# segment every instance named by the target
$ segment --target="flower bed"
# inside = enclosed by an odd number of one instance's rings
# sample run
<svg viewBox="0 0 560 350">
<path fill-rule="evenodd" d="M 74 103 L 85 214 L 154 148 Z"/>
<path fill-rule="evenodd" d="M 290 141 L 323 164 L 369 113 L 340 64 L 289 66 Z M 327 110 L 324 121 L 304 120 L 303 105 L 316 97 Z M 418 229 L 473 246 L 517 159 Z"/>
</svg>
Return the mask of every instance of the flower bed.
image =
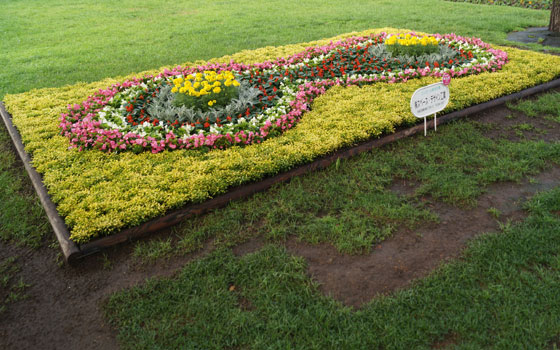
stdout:
<svg viewBox="0 0 560 350">
<path fill-rule="evenodd" d="M 460 2 L 466 2 L 478 4 L 491 5 L 501 5 L 508 6 L 521 7 L 533 9 L 539 9 L 550 10 L 552 6 L 552 0 L 449 0 L 447 1 Z"/>
<path fill-rule="evenodd" d="M 108 86 L 122 86 L 124 81 L 135 82 L 134 77 L 110 79 L 95 83 L 36 90 L 16 95 L 7 95 L 4 101 L 38 172 L 42 174 L 45 185 L 76 242 L 85 243 L 96 237 L 109 235 L 125 228 L 134 226 L 190 203 L 202 202 L 226 191 L 235 186 L 258 180 L 308 162 L 344 147 L 394 131 L 396 127 L 414 124 L 418 120 L 409 112 L 409 98 L 416 89 L 439 80 L 438 75 L 410 78 L 406 76 L 394 75 L 387 79 L 388 74 L 384 80 L 402 80 L 399 84 L 376 83 L 363 84 L 359 81 L 348 86 L 334 84 L 323 93 L 313 95 L 312 108 L 304 113 L 296 127 L 289 128 L 276 137 L 268 137 L 250 146 L 231 144 L 221 150 L 208 151 L 208 146 L 191 149 L 155 150 L 147 143 L 137 155 L 133 150 L 108 147 L 104 150 L 90 149 L 98 146 L 68 149 L 70 139 L 60 135 L 60 115 L 67 112 L 67 105 L 84 107 L 83 102 Z M 509 61 L 498 70 L 463 76 L 453 79 L 450 86 L 451 98 L 447 112 L 483 102 L 552 80 L 560 75 L 560 57 L 509 48 L 493 48 L 496 52 L 506 51 Z M 341 36 L 315 42 L 247 51 L 207 62 L 187 63 L 181 67 L 231 67 L 232 60 L 240 65 L 253 67 L 259 63 L 279 61 L 277 57 L 295 57 L 299 54 L 313 51 L 310 47 L 328 47 L 353 36 L 364 37 L 379 36 L 382 32 L 397 33 L 405 31 L 386 28 Z M 136 75 L 157 77 L 161 72 L 154 71 Z"/>
<path fill-rule="evenodd" d="M 154 76 L 150 75 L 123 82 L 97 92 L 81 104 L 70 105 L 61 118 L 62 133 L 70 140 L 71 146 L 81 150 L 95 148 L 110 152 L 133 151 L 137 153 L 147 149 L 154 153 L 166 150 L 204 148 L 214 149 L 262 142 L 269 137 L 278 135 L 295 126 L 316 97 L 335 85 L 360 85 L 382 81 L 390 83 L 405 82 L 409 79 L 427 76 L 440 76 L 444 71 L 455 77 L 500 69 L 507 61 L 507 53 L 493 49 L 479 39 L 449 35 L 419 36 L 414 33 L 395 35 L 380 34 L 353 37 L 322 46 L 310 47 L 304 51 L 275 61 L 247 65 L 234 62 L 193 67 L 177 67 Z M 225 73 L 231 80 L 224 79 Z"/>
</svg>

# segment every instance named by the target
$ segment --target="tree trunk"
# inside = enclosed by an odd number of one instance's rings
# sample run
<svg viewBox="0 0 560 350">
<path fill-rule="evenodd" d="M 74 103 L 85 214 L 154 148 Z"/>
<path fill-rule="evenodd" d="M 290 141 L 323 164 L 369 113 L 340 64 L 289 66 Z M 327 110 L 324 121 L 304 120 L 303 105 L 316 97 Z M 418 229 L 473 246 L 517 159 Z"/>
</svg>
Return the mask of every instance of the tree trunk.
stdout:
<svg viewBox="0 0 560 350">
<path fill-rule="evenodd" d="M 548 30 L 556 33 L 560 33 L 560 0 L 554 0 L 552 5 L 550 21 Z"/>
</svg>

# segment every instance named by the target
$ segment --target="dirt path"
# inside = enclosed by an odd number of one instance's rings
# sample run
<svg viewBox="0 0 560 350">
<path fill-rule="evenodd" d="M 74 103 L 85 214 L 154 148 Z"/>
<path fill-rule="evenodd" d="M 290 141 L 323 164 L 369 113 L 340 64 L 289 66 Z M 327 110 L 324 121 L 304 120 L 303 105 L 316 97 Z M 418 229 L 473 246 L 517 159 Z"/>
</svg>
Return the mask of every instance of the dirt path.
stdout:
<svg viewBox="0 0 560 350">
<path fill-rule="evenodd" d="M 115 331 L 105 324 L 100 305 L 114 292 L 143 282 L 146 278 L 171 275 L 187 262 L 205 253 L 209 249 L 184 257 L 179 257 L 149 265 L 139 265 L 131 254 L 132 245 L 122 245 L 106 252 L 107 259 L 102 255 L 90 257 L 75 267 L 58 267 L 56 262 L 57 250 L 52 248 L 33 250 L 0 243 L 0 260 L 10 256 L 18 256 L 21 271 L 18 276 L 31 285 L 26 291 L 28 298 L 9 305 L 6 311 L 0 315 L 0 349 L 118 349 Z M 472 209 L 462 209 L 433 201 L 432 209 L 440 215 L 440 223 L 427 224 L 415 230 L 402 230 L 373 249 L 370 254 L 358 256 L 341 255 L 330 245 L 311 245 L 291 240 L 285 243 L 288 250 L 307 259 L 309 275 L 320 283 L 322 292 L 340 300 L 347 305 L 358 307 L 380 293 L 385 294 L 410 284 L 412 280 L 426 275 L 444 261 L 459 256 L 467 241 L 476 235 L 498 229 L 498 221 L 522 219 L 525 215 L 521 204 L 537 191 L 560 185 L 560 167 L 553 167 L 535 177 L 536 182 L 504 183 L 489 186 L 487 193 L 479 198 L 479 205 Z M 477 121 L 487 123 L 507 123 L 505 116 L 513 112 L 502 106 L 473 117 Z M 239 255 L 258 249 L 265 243 L 261 240 L 254 239 L 233 249 Z M 560 141 L 560 127 L 550 127 L 546 135 L 529 133 L 524 137 L 545 138 L 549 141 Z M 398 182 L 392 187 L 395 191 L 409 193 L 413 188 L 410 184 Z M 496 208 L 502 213 L 497 220 L 488 212 L 488 208 Z M 516 138 L 515 134 L 507 135 L 499 134 L 490 136 Z M 515 122 L 524 122 L 522 115 Z M 534 117 L 525 122 L 536 122 Z M 108 260 L 111 267 L 105 266 Z"/>
<path fill-rule="evenodd" d="M 349 306 L 358 307 L 370 300 L 378 294 L 386 294 L 409 285 L 412 280 L 426 276 L 444 261 L 458 257 L 468 240 L 481 233 L 494 232 L 498 230 L 499 222 L 518 221 L 526 215 L 521 206 L 524 201 L 538 191 L 552 188 L 560 183 L 560 166 L 534 177 L 540 182 L 535 184 L 525 181 L 521 184 L 508 183 L 491 186 L 487 194 L 480 196 L 478 207 L 468 210 L 460 209 L 446 204 L 437 202 L 429 207 L 440 216 L 440 223 L 423 226 L 413 231 L 409 230 L 399 231 L 376 247 L 371 254 L 355 256 L 342 255 L 330 245 L 312 245 L 290 241 L 287 245 L 288 250 L 293 254 L 307 258 L 309 274 L 320 283 L 322 291 Z M 487 211 L 491 208 L 497 208 L 502 214 L 497 219 Z"/>
</svg>

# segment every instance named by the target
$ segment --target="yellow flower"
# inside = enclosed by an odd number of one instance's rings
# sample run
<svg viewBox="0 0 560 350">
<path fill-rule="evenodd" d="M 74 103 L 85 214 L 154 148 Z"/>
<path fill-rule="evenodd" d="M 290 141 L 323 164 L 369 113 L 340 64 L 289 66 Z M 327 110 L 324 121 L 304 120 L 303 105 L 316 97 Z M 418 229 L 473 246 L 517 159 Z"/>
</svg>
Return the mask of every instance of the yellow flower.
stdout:
<svg viewBox="0 0 560 350">
<path fill-rule="evenodd" d="M 397 36 L 391 36 L 387 38 L 385 42 L 386 45 L 393 45 L 395 44 L 397 40 Z"/>
<path fill-rule="evenodd" d="M 240 86 L 240 83 L 235 79 L 235 75 L 230 71 L 224 71 L 218 74 L 214 71 L 204 71 L 203 73 L 199 72 L 194 74 L 189 74 L 184 78 L 178 77 L 172 80 L 175 86 L 172 88 L 172 92 L 176 93 L 177 92 L 183 93 L 189 96 L 199 97 L 213 93 L 218 94 L 222 92 L 221 86 L 224 85 L 228 87 L 232 85 L 236 86 Z"/>
</svg>

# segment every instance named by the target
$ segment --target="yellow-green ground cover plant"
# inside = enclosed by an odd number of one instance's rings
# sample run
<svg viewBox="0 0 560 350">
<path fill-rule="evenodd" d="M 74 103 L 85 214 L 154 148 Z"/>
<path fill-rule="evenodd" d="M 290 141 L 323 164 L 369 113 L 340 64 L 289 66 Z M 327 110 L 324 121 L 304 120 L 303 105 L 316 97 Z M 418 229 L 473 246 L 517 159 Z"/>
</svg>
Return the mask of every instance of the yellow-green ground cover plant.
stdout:
<svg viewBox="0 0 560 350">
<path fill-rule="evenodd" d="M 325 93 L 315 96 L 310 110 L 306 110 L 298 124 L 276 137 L 264 138 L 259 142 L 249 145 L 232 143 L 221 149 L 204 148 L 188 149 L 156 149 L 157 152 L 131 149 L 91 149 L 84 147 L 69 148 L 71 140 L 61 134 L 59 117 L 68 112 L 68 106 L 80 104 L 100 90 L 137 77 L 160 74 L 163 69 L 89 84 L 78 84 L 64 87 L 34 90 L 21 94 L 5 96 L 4 102 L 20 133 L 27 152 L 32 155 L 34 167 L 43 175 L 43 180 L 60 214 L 71 231 L 71 238 L 78 243 L 84 243 L 94 238 L 112 234 L 124 228 L 134 226 L 190 203 L 201 202 L 226 191 L 231 187 L 255 181 L 287 170 L 342 148 L 395 131 L 396 127 L 411 125 L 417 121 L 409 111 L 409 98 L 417 88 L 440 80 L 436 75 L 401 81 L 395 84 L 379 83 L 344 86 L 334 85 Z M 560 58 L 511 48 L 493 47 L 507 54 L 508 63 L 495 70 L 451 79 L 451 101 L 444 112 L 457 110 L 549 81 L 560 76 Z M 247 65 L 269 61 L 303 52 L 310 46 L 328 45 L 334 41 L 356 36 L 405 33 L 409 31 L 384 28 L 306 43 L 246 51 L 205 62 L 192 62 L 182 65 L 188 67 L 226 64 L 232 61 Z"/>
</svg>

